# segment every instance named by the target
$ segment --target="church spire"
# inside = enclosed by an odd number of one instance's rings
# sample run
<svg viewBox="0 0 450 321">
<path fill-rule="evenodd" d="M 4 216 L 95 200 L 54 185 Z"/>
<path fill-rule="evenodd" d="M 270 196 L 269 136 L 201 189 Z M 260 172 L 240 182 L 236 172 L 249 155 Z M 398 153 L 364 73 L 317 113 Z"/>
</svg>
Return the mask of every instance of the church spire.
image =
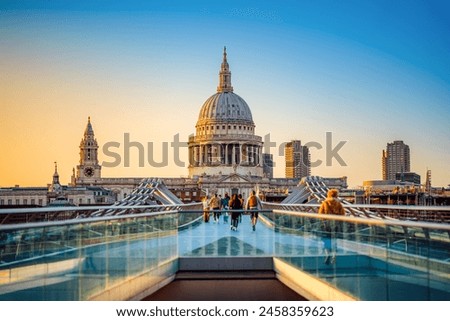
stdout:
<svg viewBox="0 0 450 321">
<path fill-rule="evenodd" d="M 54 162 L 55 166 L 55 171 L 53 177 L 53 184 L 59 184 L 59 176 L 57 168 L 57 163 L 56 161 Z"/>
<path fill-rule="evenodd" d="M 88 122 L 84 133 L 85 138 L 87 136 L 94 136 L 94 133 L 93 128 L 90 121 L 90 115 L 88 118 Z"/>
<path fill-rule="evenodd" d="M 77 173 L 73 180 L 73 185 L 88 183 L 95 181 L 101 178 L 101 165 L 99 165 L 98 156 L 98 144 L 94 134 L 94 131 L 92 126 L 90 117 L 88 117 L 88 122 L 85 129 L 83 137 L 80 143 L 80 163 L 77 167 Z"/>
<path fill-rule="evenodd" d="M 85 129 L 83 137 L 80 144 L 80 165 L 97 165 L 98 163 L 97 155 L 98 149 L 98 144 L 94 134 L 93 128 L 89 116 L 88 118 L 88 122 Z"/>
<path fill-rule="evenodd" d="M 223 60 L 219 74 L 219 85 L 217 88 L 217 92 L 221 93 L 224 92 L 233 92 L 233 88 L 231 84 L 231 73 L 229 69 L 229 65 L 227 61 L 227 58 L 226 47 L 224 47 L 223 56 Z"/>
<path fill-rule="evenodd" d="M 53 175 L 52 185 L 51 183 L 48 191 L 52 193 L 61 194 L 62 190 L 62 187 L 59 181 L 59 176 L 57 168 L 57 163 L 56 161 L 54 162 L 55 166 L 55 171 Z"/>
</svg>

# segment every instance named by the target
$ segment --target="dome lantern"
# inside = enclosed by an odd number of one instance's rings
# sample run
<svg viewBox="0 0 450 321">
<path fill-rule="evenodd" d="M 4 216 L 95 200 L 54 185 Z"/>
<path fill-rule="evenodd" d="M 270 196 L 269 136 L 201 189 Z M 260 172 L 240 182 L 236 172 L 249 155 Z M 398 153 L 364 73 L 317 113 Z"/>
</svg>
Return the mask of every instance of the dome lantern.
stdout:
<svg viewBox="0 0 450 321">
<path fill-rule="evenodd" d="M 229 65 L 227 61 L 227 58 L 226 47 L 224 47 L 223 57 L 223 61 L 221 65 L 221 69 L 219 73 L 219 85 L 217 88 L 217 92 L 220 93 L 229 92 L 233 92 L 233 88 L 231 84 L 231 73 L 229 69 Z"/>
<path fill-rule="evenodd" d="M 217 93 L 208 98 L 203 105 L 200 111 L 197 123 L 197 127 L 211 124 L 224 123 L 238 123 L 242 125 L 247 125 L 253 128 L 254 124 L 251 111 L 248 105 L 243 98 L 233 92 L 233 88 L 231 84 L 231 74 L 227 60 L 226 46 L 224 48 L 223 55 L 223 59 L 219 73 L 219 84 L 217 88 Z"/>
</svg>

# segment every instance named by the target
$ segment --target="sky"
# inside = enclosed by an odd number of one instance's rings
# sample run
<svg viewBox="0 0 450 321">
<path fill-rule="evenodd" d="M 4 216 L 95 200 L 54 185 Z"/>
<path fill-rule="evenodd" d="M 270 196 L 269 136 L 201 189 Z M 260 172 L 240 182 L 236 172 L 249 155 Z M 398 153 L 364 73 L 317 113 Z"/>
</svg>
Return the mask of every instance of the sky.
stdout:
<svg viewBox="0 0 450 321">
<path fill-rule="evenodd" d="M 177 137 L 184 142 L 193 133 L 201 106 L 216 90 L 223 49 L 226 45 L 234 90 L 250 106 L 258 135 L 275 144 L 269 151 L 275 156 L 274 177 L 284 177 L 283 143 L 295 139 L 323 147 L 310 149 L 312 161 L 323 161 L 312 169 L 312 175 L 331 177 L 347 176 L 349 187 L 360 187 L 364 180 L 381 179 L 381 155 L 387 144 L 402 139 L 411 149 L 411 171 L 418 173 L 424 183 L 426 171 L 431 169 L 433 186 L 447 186 L 450 182 L 450 3 L 446 1 L 148 1 L 0 1 L 0 186 L 44 186 L 51 182 L 56 160 L 61 183 L 69 184 L 72 170 L 79 162 L 79 146 L 89 116 L 99 145 L 99 163 L 114 161 L 102 151 L 106 143 L 115 142 L 121 146 L 113 151 L 125 157 L 125 137 L 144 146 L 146 160 L 162 161 L 167 156 L 168 162 L 161 167 L 140 166 L 137 149 L 129 148 L 130 163 L 102 168 L 102 177 L 179 177 L 188 175 L 187 167 L 177 165 L 171 145 Z M 187 165 L 187 148 L 181 148 L 181 158 Z"/>
</svg>

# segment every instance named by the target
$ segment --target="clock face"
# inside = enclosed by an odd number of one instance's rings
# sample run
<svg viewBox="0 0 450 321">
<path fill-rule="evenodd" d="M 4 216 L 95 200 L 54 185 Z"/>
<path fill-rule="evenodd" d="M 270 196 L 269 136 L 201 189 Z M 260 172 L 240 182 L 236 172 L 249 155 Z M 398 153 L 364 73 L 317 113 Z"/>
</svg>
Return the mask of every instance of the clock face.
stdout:
<svg viewBox="0 0 450 321">
<path fill-rule="evenodd" d="M 90 167 L 88 167 L 84 169 L 84 174 L 88 177 L 90 177 L 94 175 L 94 169 Z"/>
</svg>

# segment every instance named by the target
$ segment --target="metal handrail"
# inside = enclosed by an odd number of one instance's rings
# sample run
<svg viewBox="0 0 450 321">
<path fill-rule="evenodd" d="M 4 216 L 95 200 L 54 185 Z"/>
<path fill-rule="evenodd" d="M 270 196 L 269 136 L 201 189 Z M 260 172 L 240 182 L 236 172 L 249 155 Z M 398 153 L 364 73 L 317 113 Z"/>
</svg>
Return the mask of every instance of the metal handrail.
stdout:
<svg viewBox="0 0 450 321">
<path fill-rule="evenodd" d="M 348 222 L 352 223 L 369 225 L 386 226 L 398 226 L 416 228 L 436 229 L 448 231 L 450 232 L 450 224 L 441 223 L 421 222 L 412 221 L 392 220 L 378 220 L 366 218 L 357 217 L 340 215 L 326 214 L 320 214 L 314 213 L 293 211 L 287 210 L 279 210 L 275 209 L 272 213 L 279 214 L 283 214 L 301 217 L 305 217 L 309 218 Z"/>
<path fill-rule="evenodd" d="M 253 212 L 283 214 L 295 216 L 326 220 L 342 221 L 360 224 L 384 226 L 396 226 L 420 228 L 435 229 L 450 231 L 450 224 L 419 221 L 411 221 L 391 219 L 375 219 L 371 218 L 350 216 L 326 214 L 320 214 L 308 212 L 285 209 L 287 205 L 283 204 L 282 209 L 242 210 L 217 210 L 217 212 L 238 212 L 249 213 Z M 159 211 L 155 212 L 126 214 L 119 216 L 102 216 L 96 217 L 78 218 L 62 221 L 55 221 L 37 222 L 22 224 L 10 224 L 0 225 L 0 231 L 5 231 L 17 229 L 24 229 L 40 227 L 60 226 L 80 224 L 85 224 L 106 221 L 122 220 L 154 216 L 168 214 L 184 213 L 189 214 L 201 214 L 205 210 L 187 210 L 171 209 L 169 210 Z M 86 210 L 93 210 L 112 208 L 113 209 L 147 209 L 179 207 L 188 207 L 192 204 L 184 204 L 175 206 L 159 205 L 135 206 L 125 206 L 95 207 L 86 208 Z M 70 211 L 79 210 L 81 209 L 77 207 L 58 208 L 56 211 Z M 36 213 L 49 211 L 47 209 L 31 209 Z M 30 213 L 23 209 L 15 209 L 15 211 L 19 211 L 23 213 Z M 317 207 L 317 205 L 309 205 L 305 207 Z M 295 208 L 301 205 L 295 204 Z M 211 213 L 215 210 L 207 210 Z M 85 210 L 84 206 L 82 210 Z"/>
<path fill-rule="evenodd" d="M 343 204 L 343 208 L 353 208 L 357 209 L 362 208 L 372 208 L 385 209 L 400 210 L 423 211 L 441 211 L 450 212 L 450 206 L 427 206 L 405 205 L 396 205 L 374 204 Z M 274 203 L 262 202 L 263 204 L 272 206 L 287 207 L 307 207 L 316 208 L 320 207 L 320 204 L 299 204 L 295 203 L 291 204 L 282 204 Z"/>
<path fill-rule="evenodd" d="M 80 207 L 76 206 L 64 207 L 53 207 L 31 208 L 20 208 L 4 209 L 0 209 L 0 215 L 10 214 L 33 213 L 50 212 L 73 211 L 88 211 L 105 210 L 114 209 L 112 210 L 121 209 L 153 209 L 157 208 L 178 207 L 190 207 L 196 205 L 201 205 L 201 203 L 188 203 L 190 204 L 160 205 L 121 205 L 99 206 L 84 206 Z"/>
<path fill-rule="evenodd" d="M 343 203 L 344 209 L 348 215 L 379 219 L 384 219 L 393 220 L 397 219 L 406 221 L 408 220 L 437 222 L 446 224 L 450 224 L 450 206 L 424 206 L 392 205 L 380 205 L 358 204 L 349 204 Z M 300 204 L 296 203 L 292 204 L 279 204 L 262 202 L 263 206 L 273 210 L 277 209 L 281 210 L 304 211 L 307 209 L 317 213 L 320 204 Z"/>
<path fill-rule="evenodd" d="M 106 221 L 123 220 L 138 218 L 157 216 L 171 214 L 177 214 L 180 212 L 177 210 L 168 210 L 170 211 L 165 211 L 135 214 L 129 214 L 118 216 L 105 216 L 84 218 L 80 218 L 62 221 L 50 221 L 40 222 L 21 224 L 12 224 L 0 225 L 0 232 L 19 229 L 27 229 L 47 227 L 63 226 L 94 223 Z"/>
</svg>

